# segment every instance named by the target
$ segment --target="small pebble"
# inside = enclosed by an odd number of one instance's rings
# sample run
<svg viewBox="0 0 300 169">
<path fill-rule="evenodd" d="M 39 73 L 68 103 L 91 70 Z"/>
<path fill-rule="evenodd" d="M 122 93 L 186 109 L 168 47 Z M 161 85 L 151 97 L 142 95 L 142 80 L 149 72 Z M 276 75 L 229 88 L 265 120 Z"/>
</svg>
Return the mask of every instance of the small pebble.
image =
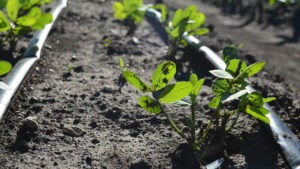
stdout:
<svg viewBox="0 0 300 169">
<path fill-rule="evenodd" d="M 73 137 L 78 137 L 82 136 L 86 134 L 86 132 L 80 128 L 75 126 L 68 125 L 63 128 L 63 133 L 66 135 Z"/>
<path fill-rule="evenodd" d="M 37 121 L 37 117 L 35 116 L 28 116 L 28 117 L 24 119 L 23 124 L 24 126 L 29 127 L 27 128 L 33 131 L 37 131 L 39 129 L 39 125 Z"/>
</svg>

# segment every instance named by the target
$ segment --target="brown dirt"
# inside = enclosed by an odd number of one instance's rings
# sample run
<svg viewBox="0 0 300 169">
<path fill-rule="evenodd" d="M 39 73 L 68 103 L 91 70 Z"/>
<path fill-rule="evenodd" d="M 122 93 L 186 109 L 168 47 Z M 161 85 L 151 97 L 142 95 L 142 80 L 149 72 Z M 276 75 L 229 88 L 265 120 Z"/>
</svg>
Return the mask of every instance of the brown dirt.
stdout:
<svg viewBox="0 0 300 169">
<path fill-rule="evenodd" d="M 127 64 L 144 79 L 149 81 L 154 68 L 163 61 L 167 48 L 152 29 L 145 21 L 134 36 L 139 40 L 138 44 L 129 37 L 125 36 L 126 28 L 119 22 L 113 19 L 111 8 L 112 1 L 92 0 L 87 1 L 73 0 L 57 22 L 49 37 L 40 62 L 20 90 L 0 124 L 0 168 L 106 168 L 110 169 L 119 168 L 143 169 L 152 168 L 192 168 L 190 154 L 185 147 L 184 142 L 171 128 L 164 117 L 149 114 L 141 109 L 137 103 L 139 93 L 127 84 L 119 92 L 118 79 L 121 72 L 118 65 L 120 55 Z M 289 168 L 276 145 L 259 123 L 248 116 L 243 115 L 234 129 L 226 138 L 226 148 L 228 156 L 221 168 Z M 279 98 L 271 105 L 299 138 L 300 134 L 299 117 L 299 102 L 296 92 L 281 77 L 286 75 L 280 73 L 282 68 L 278 66 L 270 66 L 262 74 L 252 79 L 254 87 L 263 92 L 264 96 L 275 96 Z M 232 30 L 217 20 L 217 12 L 213 14 L 206 10 L 208 23 L 213 23 L 216 31 L 204 38 L 205 42 L 217 51 L 229 43 L 244 43 L 245 48 L 241 52 L 242 58 L 248 58 L 248 63 L 254 60 L 265 60 L 259 57 L 244 57 L 249 53 L 259 56 L 267 50 L 260 43 L 254 44 L 254 35 L 260 37 L 253 30 L 249 31 L 242 29 Z M 189 47 L 179 52 L 177 59 L 178 69 L 177 79 L 185 79 L 190 72 L 195 72 L 199 75 L 208 79 L 200 94 L 198 100 L 201 105 L 197 110 L 197 117 L 199 125 L 206 124 L 210 111 L 207 105 L 209 99 L 213 96 L 208 86 L 212 79 L 206 71 L 208 63 L 200 58 L 202 54 L 197 54 Z M 168 107 L 176 121 L 182 120 L 185 111 L 177 108 Z M 166 2 L 172 8 L 182 7 L 180 3 Z M 274 53 L 287 51 L 287 47 L 278 47 Z M 104 45 L 103 39 L 108 37 L 111 42 L 109 46 Z M 76 67 L 70 72 L 65 71 L 70 65 Z M 290 64 L 289 60 L 285 58 L 285 63 Z M 292 46 L 289 51 L 293 49 L 299 50 Z M 276 63 L 275 58 L 270 64 Z M 278 60 L 277 65 L 283 66 Z M 276 48 L 268 44 L 271 49 Z"/>
</svg>

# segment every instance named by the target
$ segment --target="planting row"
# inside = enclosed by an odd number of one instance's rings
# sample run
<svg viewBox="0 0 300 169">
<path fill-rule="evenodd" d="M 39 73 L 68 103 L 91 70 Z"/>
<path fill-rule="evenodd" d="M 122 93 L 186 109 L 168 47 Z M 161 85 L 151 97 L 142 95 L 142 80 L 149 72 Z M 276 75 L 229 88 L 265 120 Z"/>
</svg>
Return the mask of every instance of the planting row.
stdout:
<svg viewBox="0 0 300 169">
<path fill-rule="evenodd" d="M 233 46 L 226 46 L 221 53 L 226 64 L 226 70 L 213 70 L 209 72 L 217 78 L 210 84 L 215 97 L 210 101 L 209 105 L 214 111 L 209 122 L 205 128 L 198 128 L 195 119 L 195 110 L 197 103 L 197 96 L 205 79 L 198 79 L 197 74 L 191 74 L 188 81 L 181 81 L 171 84 L 170 83 L 176 73 L 176 66 L 174 62 L 170 61 L 163 62 L 154 72 L 151 80 L 152 85 L 148 85 L 135 73 L 124 67 L 124 62 L 122 58 L 120 60 L 120 66 L 123 72 L 123 77 L 133 86 L 145 94 L 139 98 L 139 105 L 148 112 L 155 114 L 163 114 L 167 119 L 172 128 L 187 142 L 197 158 L 201 161 L 218 152 L 224 147 L 224 139 L 226 135 L 235 125 L 238 120 L 240 113 L 246 113 L 266 124 L 270 124 L 270 120 L 268 116 L 270 109 L 264 108 L 264 103 L 275 100 L 275 97 L 263 98 L 262 94 L 249 88 L 249 83 L 248 78 L 256 74 L 262 70 L 265 65 L 265 62 L 258 62 L 248 66 L 243 61 L 239 60 L 237 49 Z M 125 0 L 122 2 L 115 2 L 113 8 L 115 12 L 114 16 L 118 19 L 124 21 L 129 27 L 127 35 L 133 34 L 138 24 L 142 21 L 146 10 L 159 10 L 160 12 L 158 20 L 162 23 L 163 29 L 167 34 L 167 41 L 169 45 L 169 49 L 166 55 L 168 60 L 174 60 L 180 45 L 186 46 L 187 44 L 184 37 L 188 37 L 193 35 L 198 36 L 205 35 L 210 30 L 202 27 L 205 21 L 205 15 L 197 11 L 196 7 L 192 5 L 188 6 L 185 10 L 179 9 L 174 13 L 173 18 L 170 18 L 167 9 L 163 4 L 154 5 L 143 5 L 143 1 L 139 0 Z M 179 127 L 172 119 L 166 109 L 165 104 L 185 106 L 190 106 L 191 114 L 184 117 L 183 125 L 185 129 Z M 295 167 L 293 163 L 291 167 Z"/>
</svg>

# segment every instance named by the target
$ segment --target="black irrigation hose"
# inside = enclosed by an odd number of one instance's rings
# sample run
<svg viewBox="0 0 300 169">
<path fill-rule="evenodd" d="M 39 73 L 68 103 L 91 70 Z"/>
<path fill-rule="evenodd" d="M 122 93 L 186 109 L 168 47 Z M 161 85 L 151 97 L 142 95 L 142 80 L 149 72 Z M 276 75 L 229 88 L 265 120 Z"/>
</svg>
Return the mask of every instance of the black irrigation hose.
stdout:
<svg viewBox="0 0 300 169">
<path fill-rule="evenodd" d="M 287 161 L 292 169 L 300 169 L 300 142 L 296 135 L 292 132 L 278 116 L 272 108 L 267 104 L 263 106 L 269 110 L 269 114 L 267 115 L 270 120 L 270 125 L 263 125 L 271 135 L 275 141 L 280 147 Z M 200 41 L 193 36 L 189 36 L 185 35 L 182 37 L 192 46 L 199 51 L 206 53 L 206 58 L 218 69 L 225 70 L 226 66 L 225 62 L 214 52 L 209 48 L 205 46 L 200 45 Z M 152 9 L 146 10 L 146 17 L 147 21 L 156 29 L 158 28 L 157 24 L 160 20 L 160 13 Z M 166 37 L 163 30 L 158 31 L 159 35 L 163 40 L 164 42 L 168 42 L 164 38 Z M 249 91 L 254 91 L 254 89 L 250 86 L 248 86 Z"/>
<path fill-rule="evenodd" d="M 20 85 L 28 73 L 32 68 L 38 59 L 40 58 L 41 50 L 48 35 L 55 21 L 62 10 L 64 8 L 67 6 L 67 1 L 69 0 L 59 0 L 58 4 L 52 9 L 51 13 L 53 17 L 53 21 L 49 24 L 45 26 L 46 27 L 42 30 L 37 32 L 32 39 L 27 49 L 23 55 L 23 58 L 18 61 L 13 67 L 11 71 L 7 74 L 3 80 L 3 82 L 7 84 L 9 88 L 8 90 L 1 90 L 0 88 L 0 121 L 3 116 L 6 111 L 6 110 L 9 105 L 11 100 L 18 89 Z"/>
</svg>

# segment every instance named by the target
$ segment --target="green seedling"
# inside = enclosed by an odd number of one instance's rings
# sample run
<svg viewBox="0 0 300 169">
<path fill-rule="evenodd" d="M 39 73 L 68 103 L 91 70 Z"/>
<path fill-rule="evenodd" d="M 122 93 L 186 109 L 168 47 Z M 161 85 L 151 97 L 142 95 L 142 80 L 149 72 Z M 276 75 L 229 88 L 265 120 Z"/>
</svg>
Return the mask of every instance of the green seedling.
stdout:
<svg viewBox="0 0 300 169">
<path fill-rule="evenodd" d="M 166 61 L 159 65 L 152 75 L 152 81 L 151 85 L 146 83 L 132 71 L 125 68 L 123 60 L 120 58 L 120 65 L 123 75 L 127 82 L 144 94 L 139 99 L 139 105 L 148 112 L 156 115 L 161 114 L 166 117 L 169 123 L 172 127 L 182 138 L 186 140 L 199 159 L 203 159 L 213 152 L 214 152 L 217 146 L 211 143 L 214 140 L 218 140 L 220 145 L 224 145 L 224 139 L 227 133 L 233 128 L 237 121 L 241 112 L 244 112 L 257 119 L 267 124 L 271 123 L 267 116 L 268 110 L 263 107 L 264 103 L 269 102 L 276 99 L 272 97 L 268 98 L 263 98 L 260 92 L 253 92 L 247 89 L 248 83 L 247 79 L 262 70 L 265 65 L 265 62 L 258 62 L 248 66 L 243 61 L 236 59 L 237 55 L 237 50 L 233 47 L 226 47 L 223 51 L 227 65 L 226 70 L 214 70 L 210 71 L 213 75 L 217 77 L 213 82 L 211 87 L 215 97 L 210 101 L 209 106 L 214 110 L 208 123 L 205 128 L 198 128 L 199 126 L 196 122 L 196 117 L 197 97 L 205 79 L 198 79 L 197 74 L 191 74 L 189 81 L 181 81 L 174 83 L 170 83 L 176 73 L 176 64 L 170 61 Z M 169 112 L 165 109 L 166 104 L 186 105 L 190 106 L 190 115 L 184 117 L 183 125 L 189 130 L 184 130 L 179 127 L 171 117 Z"/>
<path fill-rule="evenodd" d="M 104 42 L 103 46 L 105 47 L 109 47 L 111 43 L 111 41 L 109 37 L 107 37 L 102 41 Z"/>
<path fill-rule="evenodd" d="M 126 20 L 129 27 L 128 33 L 127 34 L 129 35 L 134 33 L 136 29 L 137 25 L 141 23 L 144 17 L 145 11 L 140 9 L 143 7 L 143 0 L 124 0 L 121 2 L 115 2 L 113 3 L 114 17 L 119 20 L 124 21 L 122 20 Z"/>
<path fill-rule="evenodd" d="M 178 47 L 180 44 L 187 45 L 187 43 L 183 40 L 183 36 L 184 34 L 189 35 L 197 35 L 199 36 L 207 34 L 209 30 L 205 28 L 201 28 L 205 22 L 205 15 L 197 10 L 197 7 L 193 5 L 189 5 L 185 10 L 179 9 L 176 11 L 174 15 L 172 20 L 166 25 L 166 29 L 169 34 L 170 44 L 168 54 L 169 56 L 173 57 L 177 54 Z"/>
<path fill-rule="evenodd" d="M 138 25 L 142 22 L 144 18 L 145 12 L 148 8 L 153 8 L 161 11 L 162 15 L 161 21 L 165 21 L 166 19 L 167 14 L 167 10 L 166 6 L 162 4 L 152 5 L 144 5 L 143 0 L 123 0 L 120 2 L 115 2 L 113 3 L 114 17 L 119 20 L 121 21 L 125 21 L 129 28 L 127 35 L 135 34 L 134 33 Z"/>
<path fill-rule="evenodd" d="M 50 2 L 53 0 L 6 0 L 1 0 L 1 6 L 6 8 L 0 11 L 0 24 L 1 46 L 1 50 L 4 50 L 4 46 L 8 45 L 10 54 L 15 49 L 17 42 L 17 38 L 22 35 L 27 34 L 33 31 L 43 29 L 45 25 L 53 21 L 52 15 L 49 13 L 43 13 L 40 6 Z"/>
<path fill-rule="evenodd" d="M 249 81 L 246 79 L 261 71 L 265 67 L 265 62 L 258 62 L 247 66 L 245 62 L 237 59 L 237 49 L 231 46 L 223 48 L 223 53 L 224 59 L 227 65 L 226 70 L 213 70 L 209 72 L 217 77 L 213 82 L 211 87 L 215 97 L 210 101 L 209 106 L 215 109 L 215 112 L 213 116 L 209 125 L 215 121 L 216 128 L 218 133 L 222 140 L 223 140 L 226 133 L 231 130 L 236 123 L 240 113 L 244 112 L 257 119 L 267 124 L 271 123 L 266 115 L 268 114 L 268 110 L 263 107 L 264 103 L 269 102 L 275 100 L 275 97 L 265 98 L 262 97 L 261 93 L 254 91 L 254 92 L 247 88 L 249 85 Z M 233 106 L 233 100 L 235 106 Z"/>
</svg>

